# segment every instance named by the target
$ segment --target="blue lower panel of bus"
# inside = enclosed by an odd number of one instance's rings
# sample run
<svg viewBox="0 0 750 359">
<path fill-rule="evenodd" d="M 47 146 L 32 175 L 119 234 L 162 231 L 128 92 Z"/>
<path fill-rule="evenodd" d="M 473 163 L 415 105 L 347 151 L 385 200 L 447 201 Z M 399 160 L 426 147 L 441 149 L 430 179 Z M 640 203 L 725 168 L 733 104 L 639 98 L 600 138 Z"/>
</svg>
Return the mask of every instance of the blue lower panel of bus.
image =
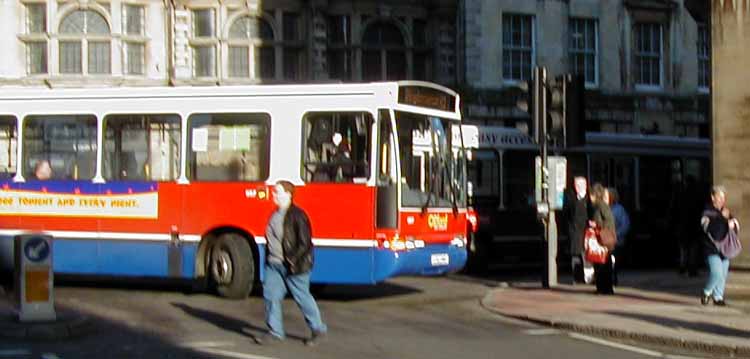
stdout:
<svg viewBox="0 0 750 359">
<path fill-rule="evenodd" d="M 194 274 L 195 260 L 197 245 L 185 244 L 174 246 L 169 243 L 158 242 L 108 241 L 76 240 L 54 240 L 53 245 L 53 265 L 55 273 L 109 275 L 118 276 L 192 278 Z"/>
<path fill-rule="evenodd" d="M 193 278 L 195 274 L 195 261 L 198 243 L 183 243 L 179 246 L 174 246 L 167 242 L 149 242 L 106 240 L 65 240 L 53 240 L 54 271 L 57 273 L 149 277 Z M 465 248 L 449 245 L 431 245 L 419 249 L 395 252 L 387 249 L 375 248 L 355 248 L 315 246 L 315 264 L 311 281 L 318 283 L 345 284 L 373 284 L 395 276 L 406 275 L 437 275 L 460 270 L 466 264 L 467 254 Z M 12 238 L 5 237 L 0 240 L 0 256 L 3 270 L 13 270 Z M 260 263 L 265 262 L 265 246 L 261 245 L 259 249 Z M 264 277 L 264 268 L 260 265 L 260 276 Z"/>
<path fill-rule="evenodd" d="M 448 245 L 432 245 L 420 249 L 396 252 L 387 249 L 369 248 L 315 247 L 315 263 L 312 275 L 311 281 L 317 283 L 344 284 L 373 284 L 395 276 L 406 275 L 437 275 L 460 270 L 466 264 L 467 253 L 465 248 Z M 264 264 L 265 246 L 260 246 L 260 260 Z M 261 268 L 260 273 L 262 279 L 265 271 Z"/>
<path fill-rule="evenodd" d="M 459 247 L 451 245 L 430 245 L 419 249 L 396 252 L 384 249 L 375 250 L 375 281 L 381 281 L 389 277 L 404 275 L 438 275 L 446 273 L 458 271 L 465 266 L 467 259 L 467 252 L 465 247 Z"/>
</svg>

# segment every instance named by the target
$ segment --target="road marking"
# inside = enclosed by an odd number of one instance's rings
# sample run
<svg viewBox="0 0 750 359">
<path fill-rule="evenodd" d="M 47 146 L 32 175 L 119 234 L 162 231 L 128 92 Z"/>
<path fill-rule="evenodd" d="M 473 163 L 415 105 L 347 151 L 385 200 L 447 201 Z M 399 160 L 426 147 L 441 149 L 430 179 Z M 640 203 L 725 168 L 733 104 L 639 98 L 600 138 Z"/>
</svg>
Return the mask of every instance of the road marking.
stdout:
<svg viewBox="0 0 750 359">
<path fill-rule="evenodd" d="M 10 349 L 8 350 L 0 350 L 0 357 L 6 357 L 21 356 L 30 355 L 31 353 L 30 351 L 23 349 Z"/>
<path fill-rule="evenodd" d="M 661 358 L 665 356 L 662 353 L 650 350 L 640 348 L 633 346 L 622 344 L 601 339 L 589 336 L 576 333 L 569 333 L 570 337 L 594 343 L 619 349 L 633 352 L 653 357 L 657 357 Z"/>
<path fill-rule="evenodd" d="M 195 350 L 206 353 L 211 354 L 219 355 L 232 358 L 243 359 L 276 359 L 276 358 L 261 356 L 250 354 L 228 351 L 219 349 L 209 348 L 194 348 Z"/>
<path fill-rule="evenodd" d="M 49 353 L 43 353 L 40 358 L 43 359 L 63 359 L 55 354 Z"/>
<path fill-rule="evenodd" d="M 555 335 L 560 333 L 560 331 L 555 329 L 547 328 L 543 328 L 539 329 L 532 329 L 521 331 L 525 334 L 534 336 Z"/>
</svg>

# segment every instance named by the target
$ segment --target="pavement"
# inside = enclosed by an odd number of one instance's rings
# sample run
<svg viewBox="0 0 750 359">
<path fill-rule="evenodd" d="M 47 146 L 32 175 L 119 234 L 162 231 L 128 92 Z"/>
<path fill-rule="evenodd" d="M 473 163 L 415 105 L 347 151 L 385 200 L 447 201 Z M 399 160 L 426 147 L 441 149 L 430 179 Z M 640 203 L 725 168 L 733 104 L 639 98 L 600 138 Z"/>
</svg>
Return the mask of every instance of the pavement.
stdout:
<svg viewBox="0 0 750 359">
<path fill-rule="evenodd" d="M 726 293 L 727 307 L 700 304 L 699 294 L 706 278 L 705 273 L 697 277 L 682 276 L 674 271 L 651 271 L 621 271 L 620 285 L 615 288 L 615 295 L 608 296 L 596 295 L 593 285 L 563 284 L 570 281 L 561 275 L 560 284 L 550 289 L 542 288 L 539 282 L 517 281 L 496 282 L 481 300 L 481 304 L 485 309 L 503 316 L 519 319 L 564 330 L 623 341 L 678 348 L 680 352 L 715 357 L 733 357 L 750 358 L 750 271 L 731 271 Z M 0 337 L 36 340 L 56 340 L 91 334 L 94 320 L 74 310 L 57 308 L 58 320 L 44 323 L 19 323 L 12 296 L 0 290 Z"/>
<path fill-rule="evenodd" d="M 541 283 L 519 282 L 503 282 L 498 288 L 490 290 L 480 303 L 483 307 L 500 315 L 532 322 L 564 330 L 625 341 L 677 348 L 684 352 L 696 353 L 712 356 L 750 358 L 750 271 L 731 271 L 725 295 L 728 306 L 701 305 L 699 296 L 706 279 L 705 273 L 696 277 L 681 276 L 675 271 L 625 271 L 619 275 L 620 284 L 615 290 L 615 295 L 596 295 L 594 285 L 576 284 L 560 284 L 549 289 L 542 288 Z M 560 278 L 561 282 L 571 282 L 565 278 Z"/>
<path fill-rule="evenodd" d="M 74 310 L 55 308 L 56 320 L 52 321 L 28 322 L 20 322 L 18 318 L 18 306 L 15 297 L 12 293 L 6 293 L 4 288 L 0 285 L 0 338 L 52 340 L 72 338 L 87 334 L 92 330 L 90 317 L 84 314 Z"/>
</svg>

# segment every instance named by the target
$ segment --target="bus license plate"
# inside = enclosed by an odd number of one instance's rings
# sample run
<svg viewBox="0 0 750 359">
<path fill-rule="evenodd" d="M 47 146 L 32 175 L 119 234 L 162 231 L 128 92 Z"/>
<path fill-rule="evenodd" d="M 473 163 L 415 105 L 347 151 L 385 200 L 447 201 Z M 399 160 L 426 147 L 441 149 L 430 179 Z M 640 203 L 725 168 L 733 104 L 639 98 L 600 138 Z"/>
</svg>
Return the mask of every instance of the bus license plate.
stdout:
<svg viewBox="0 0 750 359">
<path fill-rule="evenodd" d="M 431 265 L 433 266 L 437 266 L 448 265 L 449 263 L 449 258 L 448 254 L 434 254 L 432 255 L 431 256 Z"/>
</svg>

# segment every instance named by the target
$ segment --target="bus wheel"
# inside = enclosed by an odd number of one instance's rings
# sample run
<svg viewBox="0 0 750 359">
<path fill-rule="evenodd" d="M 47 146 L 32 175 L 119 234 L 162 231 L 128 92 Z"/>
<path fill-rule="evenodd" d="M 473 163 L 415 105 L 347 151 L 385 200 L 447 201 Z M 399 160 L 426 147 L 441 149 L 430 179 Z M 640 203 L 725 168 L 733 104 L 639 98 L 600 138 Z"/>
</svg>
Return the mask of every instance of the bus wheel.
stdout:
<svg viewBox="0 0 750 359">
<path fill-rule="evenodd" d="M 210 252 L 209 271 L 210 279 L 217 292 L 220 296 L 232 299 L 241 299 L 246 298 L 251 291 L 254 283 L 255 267 L 253 255 L 248 243 L 242 236 L 232 233 L 227 233 L 218 237 L 212 247 Z"/>
</svg>

